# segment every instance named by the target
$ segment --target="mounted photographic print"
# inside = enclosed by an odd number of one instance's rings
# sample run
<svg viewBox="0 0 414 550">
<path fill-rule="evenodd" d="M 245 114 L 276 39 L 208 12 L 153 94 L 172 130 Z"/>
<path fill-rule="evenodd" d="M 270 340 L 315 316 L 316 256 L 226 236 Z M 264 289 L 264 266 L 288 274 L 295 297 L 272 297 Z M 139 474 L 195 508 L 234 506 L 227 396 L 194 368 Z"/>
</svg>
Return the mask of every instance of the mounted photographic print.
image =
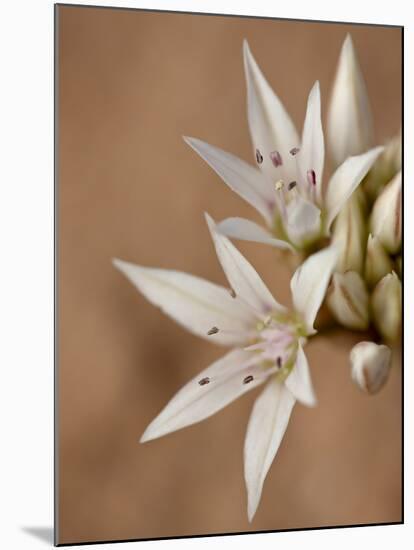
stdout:
<svg viewBox="0 0 414 550">
<path fill-rule="evenodd" d="M 61 5 L 56 6 L 56 338 L 56 544 L 71 544 L 402 523 L 402 507 L 402 27 Z"/>
</svg>

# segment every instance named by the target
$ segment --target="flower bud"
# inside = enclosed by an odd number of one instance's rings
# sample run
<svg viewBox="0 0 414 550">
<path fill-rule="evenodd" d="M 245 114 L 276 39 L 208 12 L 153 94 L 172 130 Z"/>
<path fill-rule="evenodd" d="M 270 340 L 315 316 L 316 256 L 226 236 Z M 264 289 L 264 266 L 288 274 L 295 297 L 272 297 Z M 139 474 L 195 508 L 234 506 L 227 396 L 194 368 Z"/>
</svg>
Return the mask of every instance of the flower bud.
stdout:
<svg viewBox="0 0 414 550">
<path fill-rule="evenodd" d="M 344 326 L 351 329 L 358 330 L 366 330 L 369 325 L 369 297 L 363 280 L 359 274 L 353 271 L 349 271 L 345 273 L 334 273 L 332 281 L 332 289 L 327 301 L 330 309 L 336 320 Z"/>
<path fill-rule="evenodd" d="M 371 297 L 372 311 L 374 324 L 381 335 L 386 341 L 395 342 L 400 335 L 402 314 L 402 293 L 401 282 L 394 271 L 381 279 L 376 286 Z"/>
<path fill-rule="evenodd" d="M 336 268 L 338 272 L 355 271 L 363 274 L 365 252 L 366 232 L 364 213 L 364 207 L 362 202 L 364 198 L 362 193 L 358 193 L 359 188 L 353 194 L 341 211 L 336 219 L 333 234 L 333 241 L 337 244 L 340 251 L 339 259 Z"/>
<path fill-rule="evenodd" d="M 353 347 L 350 353 L 351 371 L 351 375 L 352 379 L 361 390 L 371 394 L 377 393 L 385 383 L 388 378 L 391 366 L 391 349 L 385 345 L 378 345 L 372 342 L 360 342 Z"/>
<path fill-rule="evenodd" d="M 365 178 L 363 184 L 364 190 L 372 202 L 375 200 L 385 185 L 401 170 L 402 158 L 402 147 L 401 132 L 400 134 L 391 139 L 385 146 L 384 150 L 375 162 Z"/>
<path fill-rule="evenodd" d="M 331 148 L 331 155 L 337 167 L 348 157 L 366 152 L 373 144 L 373 131 L 372 116 L 365 84 L 353 44 L 350 35 L 347 35 L 341 51 L 329 106 L 327 127 L 328 135 L 328 142 Z"/>
<path fill-rule="evenodd" d="M 402 225 L 401 221 L 402 211 L 401 197 L 402 189 L 402 181 L 401 172 L 399 172 L 390 183 L 387 184 L 375 202 L 373 208 L 371 218 L 371 231 L 373 235 L 378 237 L 384 247 L 389 253 L 394 254 L 398 252 L 401 246 L 401 239 Z"/>
<path fill-rule="evenodd" d="M 365 264 L 365 279 L 370 288 L 374 287 L 378 282 L 381 279 L 387 274 L 391 273 L 393 265 L 390 258 L 378 238 L 379 237 L 374 237 L 370 234 L 368 237 Z"/>
</svg>

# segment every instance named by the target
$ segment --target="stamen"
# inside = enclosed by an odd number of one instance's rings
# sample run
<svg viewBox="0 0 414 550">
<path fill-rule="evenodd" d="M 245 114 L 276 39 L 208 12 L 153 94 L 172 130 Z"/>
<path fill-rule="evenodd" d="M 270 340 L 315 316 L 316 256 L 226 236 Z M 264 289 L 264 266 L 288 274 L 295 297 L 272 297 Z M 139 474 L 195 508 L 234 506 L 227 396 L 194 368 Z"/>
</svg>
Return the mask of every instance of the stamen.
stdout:
<svg viewBox="0 0 414 550">
<path fill-rule="evenodd" d="M 297 186 L 297 182 L 295 181 L 293 181 L 288 184 L 288 190 L 290 191 L 296 187 Z"/>
<path fill-rule="evenodd" d="M 277 167 L 281 166 L 283 163 L 282 157 L 281 156 L 279 152 L 275 150 L 270 153 L 270 158 L 274 166 Z"/>
<path fill-rule="evenodd" d="M 201 379 L 198 382 L 199 385 L 202 386 L 206 385 L 210 383 L 210 379 L 209 377 L 205 377 Z"/>
<path fill-rule="evenodd" d="M 278 180 L 275 184 L 275 190 L 278 191 L 282 190 L 284 188 L 284 184 L 283 180 Z"/>
<path fill-rule="evenodd" d="M 255 378 L 251 375 L 246 376 L 243 380 L 243 384 L 247 384 L 253 381 L 254 379 Z"/>
<path fill-rule="evenodd" d="M 259 149 L 256 149 L 256 161 L 258 164 L 262 164 L 263 162 L 263 158 L 262 154 L 261 154 Z"/>
<path fill-rule="evenodd" d="M 280 369 L 282 366 L 282 359 L 279 355 L 279 357 L 277 357 L 276 362 L 278 368 Z"/>
<path fill-rule="evenodd" d="M 213 335 L 219 332 L 219 329 L 215 326 L 211 328 L 207 333 L 208 336 Z"/>
<path fill-rule="evenodd" d="M 232 298 L 236 298 L 236 293 L 234 289 L 232 288 L 230 288 L 229 291 L 230 295 Z"/>
<path fill-rule="evenodd" d="M 316 184 L 316 175 L 314 170 L 312 169 L 311 169 L 307 171 L 307 180 L 310 185 L 315 186 Z"/>
<path fill-rule="evenodd" d="M 301 150 L 297 147 L 295 147 L 290 150 L 290 154 L 293 156 L 294 156 Z"/>
</svg>

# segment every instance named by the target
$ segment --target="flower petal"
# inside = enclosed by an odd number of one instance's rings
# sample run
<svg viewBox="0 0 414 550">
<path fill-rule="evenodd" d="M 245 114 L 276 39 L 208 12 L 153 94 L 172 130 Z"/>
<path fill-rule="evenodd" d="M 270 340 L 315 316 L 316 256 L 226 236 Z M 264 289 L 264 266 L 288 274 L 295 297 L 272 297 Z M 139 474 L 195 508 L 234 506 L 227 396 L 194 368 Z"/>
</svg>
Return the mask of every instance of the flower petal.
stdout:
<svg viewBox="0 0 414 550">
<path fill-rule="evenodd" d="M 225 236 L 221 235 L 217 232 L 216 225 L 213 219 L 206 213 L 206 218 L 219 260 L 225 273 L 230 285 L 238 296 L 243 300 L 255 311 L 265 315 L 273 311 L 283 311 L 286 309 L 276 301 L 260 277 L 253 267 Z"/>
<path fill-rule="evenodd" d="M 182 272 L 144 267 L 119 260 L 114 260 L 114 264 L 137 288 L 149 301 L 191 332 L 219 344 L 227 345 L 245 342 L 247 333 L 251 328 L 254 319 L 246 306 L 238 299 L 232 298 L 228 290 L 205 280 Z M 211 337 L 207 334 L 212 327 L 218 327 L 218 332 Z"/>
<path fill-rule="evenodd" d="M 268 383 L 261 394 L 256 400 L 249 420 L 244 448 L 244 468 L 248 499 L 248 517 L 251 522 L 259 504 L 265 478 L 277 452 L 287 427 L 295 400 L 293 396 L 283 383 L 278 382 L 274 376 Z"/>
<path fill-rule="evenodd" d="M 290 283 L 293 301 L 296 311 L 300 313 L 310 334 L 314 333 L 313 325 L 318 311 L 325 296 L 327 287 L 338 258 L 338 250 L 336 246 L 332 245 L 310 256 L 295 272 Z"/>
<path fill-rule="evenodd" d="M 210 166 L 223 180 L 230 188 L 258 211 L 264 218 L 267 223 L 271 223 L 273 215 L 275 204 L 274 190 L 272 186 L 256 167 L 252 166 L 235 156 L 231 154 L 195 138 L 188 137 L 184 137 L 185 142 L 205 160 Z"/>
<path fill-rule="evenodd" d="M 326 195 L 325 202 L 327 212 L 326 229 L 328 235 L 330 228 L 333 221 L 353 192 L 358 186 L 382 151 L 384 147 L 376 147 L 361 155 L 347 158 L 335 172 L 329 182 Z"/>
<path fill-rule="evenodd" d="M 271 245 L 281 249 L 294 250 L 290 243 L 286 241 L 274 238 L 267 230 L 255 223 L 246 219 L 235 217 L 233 218 L 228 218 L 217 224 L 216 229 L 219 233 L 228 237 Z"/>
<path fill-rule="evenodd" d="M 366 87 L 350 35 L 348 34 L 343 45 L 340 56 L 329 106 L 327 126 L 330 150 L 336 166 L 340 164 L 350 156 L 360 154 L 368 150 L 373 145 L 373 127 L 372 116 Z"/>
<path fill-rule="evenodd" d="M 231 351 L 223 357 L 215 362 L 196 376 L 181 389 L 177 393 L 155 419 L 149 425 L 142 436 L 140 442 L 151 440 L 196 423 L 212 415 L 248 391 L 261 384 L 266 379 L 263 375 L 264 367 L 252 365 L 252 355 L 239 349 Z M 251 382 L 247 384 L 242 382 L 248 373 L 254 377 Z M 205 382 L 200 384 L 200 380 Z"/>
<path fill-rule="evenodd" d="M 316 177 L 316 196 L 319 203 L 321 198 L 322 183 L 323 179 L 324 155 L 324 138 L 321 119 L 321 111 L 320 88 L 318 80 L 314 85 L 309 95 L 305 120 L 303 130 L 301 147 L 298 156 L 298 163 L 300 168 L 302 180 L 307 182 L 307 174 L 309 170 L 314 170 Z"/>
<path fill-rule="evenodd" d="M 288 203 L 286 212 L 287 216 L 285 227 L 286 233 L 293 244 L 300 248 L 311 242 L 321 234 L 321 210 L 311 202 L 298 195 Z"/>
<path fill-rule="evenodd" d="M 296 161 L 289 152 L 293 148 L 298 146 L 299 138 L 294 125 L 283 105 L 266 80 L 256 62 L 249 48 L 247 41 L 244 41 L 244 61 L 247 89 L 247 106 L 249 127 L 254 150 L 258 149 L 265 159 L 259 167 L 274 181 L 276 173 L 280 178 L 290 181 L 295 178 L 296 168 Z M 276 171 L 269 157 L 270 153 L 278 150 L 282 158 L 283 164 Z"/>
<path fill-rule="evenodd" d="M 316 399 L 310 375 L 307 358 L 301 345 L 299 345 L 295 364 L 291 372 L 285 381 L 286 386 L 296 399 L 305 405 L 310 406 L 316 406 Z"/>
</svg>

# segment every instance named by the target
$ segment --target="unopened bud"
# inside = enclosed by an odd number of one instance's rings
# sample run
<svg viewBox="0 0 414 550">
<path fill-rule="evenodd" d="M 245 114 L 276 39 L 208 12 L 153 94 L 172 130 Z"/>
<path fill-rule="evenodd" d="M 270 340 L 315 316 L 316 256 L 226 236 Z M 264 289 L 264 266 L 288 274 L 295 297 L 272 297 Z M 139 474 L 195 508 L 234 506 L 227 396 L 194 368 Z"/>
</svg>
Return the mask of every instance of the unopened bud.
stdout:
<svg viewBox="0 0 414 550">
<path fill-rule="evenodd" d="M 351 329 L 358 330 L 366 330 L 369 325 L 369 296 L 364 282 L 360 275 L 352 270 L 345 273 L 334 273 L 332 280 L 332 289 L 327 301 L 328 305 L 336 320 L 344 326 Z"/>
<path fill-rule="evenodd" d="M 328 111 L 328 122 L 327 126 L 328 136 L 328 142 L 331 148 L 331 154 L 336 166 L 339 166 L 347 157 L 363 153 L 372 146 L 373 138 L 373 128 L 371 111 L 367 91 L 355 50 L 349 34 L 345 40 L 341 51 Z"/>
<path fill-rule="evenodd" d="M 375 200 L 385 185 L 401 170 L 402 158 L 402 146 L 401 133 L 390 140 L 386 145 L 382 153 L 375 162 L 365 178 L 363 182 L 363 187 L 371 201 Z"/>
<path fill-rule="evenodd" d="M 401 283 L 396 273 L 392 272 L 381 279 L 376 286 L 374 290 L 371 298 L 373 318 L 374 323 L 381 336 L 387 341 L 394 342 L 399 338 L 401 329 L 402 309 L 402 292 Z"/>
<path fill-rule="evenodd" d="M 353 347 L 350 353 L 351 369 L 351 375 L 352 379 L 361 390 L 371 394 L 377 393 L 387 381 L 391 366 L 391 351 L 389 347 L 385 345 L 379 345 L 372 342 L 360 342 Z"/>
<path fill-rule="evenodd" d="M 359 273 L 363 273 L 365 252 L 366 230 L 364 211 L 360 194 L 358 189 L 353 194 L 339 214 L 336 220 L 333 235 L 333 241 L 338 244 L 340 255 L 336 268 L 338 272 L 355 271 Z"/>
<path fill-rule="evenodd" d="M 402 220 L 402 203 L 401 199 L 402 187 L 402 181 L 401 172 L 399 172 L 390 183 L 387 184 L 375 202 L 373 207 L 371 219 L 371 231 L 373 235 L 378 237 L 386 250 L 392 254 L 396 253 L 400 250 L 401 244 Z"/>
<path fill-rule="evenodd" d="M 371 288 L 375 286 L 381 278 L 382 279 L 387 274 L 391 273 L 392 269 L 392 262 L 378 238 L 379 237 L 374 237 L 370 234 L 368 237 L 365 266 L 365 279 Z"/>
</svg>

